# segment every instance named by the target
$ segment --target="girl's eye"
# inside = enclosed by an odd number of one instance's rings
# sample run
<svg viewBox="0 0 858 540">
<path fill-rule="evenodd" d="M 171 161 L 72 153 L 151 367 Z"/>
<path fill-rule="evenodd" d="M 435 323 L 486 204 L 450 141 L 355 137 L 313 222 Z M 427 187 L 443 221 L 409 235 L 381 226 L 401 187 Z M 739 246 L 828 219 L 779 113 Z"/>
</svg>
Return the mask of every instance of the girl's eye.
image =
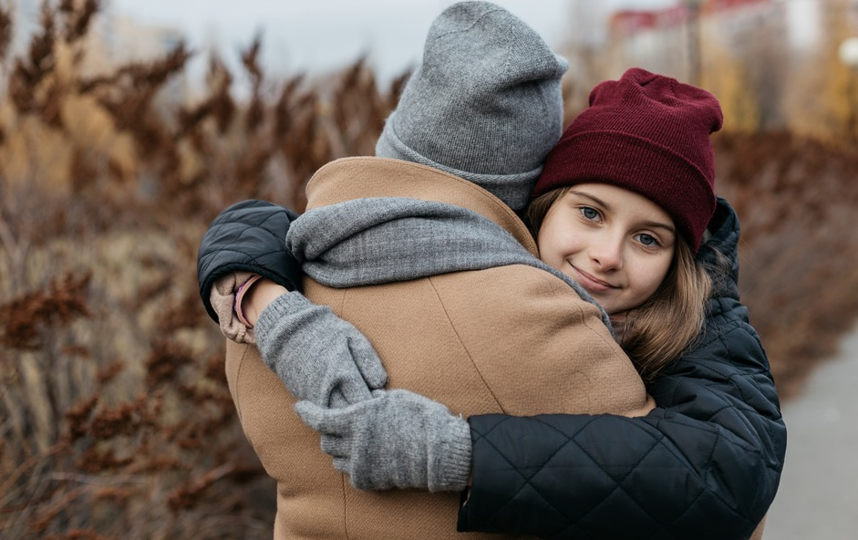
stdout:
<svg viewBox="0 0 858 540">
<path fill-rule="evenodd" d="M 585 219 L 590 220 L 594 220 L 598 219 L 599 215 L 598 211 L 590 207 L 581 207 L 580 211 Z"/>
<path fill-rule="evenodd" d="M 650 235 L 645 233 L 640 233 L 642 234 L 637 235 L 639 242 L 645 246 L 650 247 L 656 247 L 659 245 L 658 240 L 654 237 Z"/>
</svg>

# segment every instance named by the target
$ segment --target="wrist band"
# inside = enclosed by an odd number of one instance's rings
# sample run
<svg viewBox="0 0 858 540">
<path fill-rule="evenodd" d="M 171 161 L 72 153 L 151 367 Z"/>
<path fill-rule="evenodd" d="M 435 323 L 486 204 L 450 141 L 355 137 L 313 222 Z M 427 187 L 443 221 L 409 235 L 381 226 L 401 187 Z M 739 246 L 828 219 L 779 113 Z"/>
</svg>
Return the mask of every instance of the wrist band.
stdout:
<svg viewBox="0 0 858 540">
<path fill-rule="evenodd" d="M 238 320 L 248 328 L 252 328 L 254 326 L 248 322 L 243 313 L 242 306 L 243 299 L 245 294 L 255 282 L 262 278 L 262 275 L 254 274 L 241 285 L 239 287 L 236 293 L 234 303 L 234 311 Z"/>
</svg>

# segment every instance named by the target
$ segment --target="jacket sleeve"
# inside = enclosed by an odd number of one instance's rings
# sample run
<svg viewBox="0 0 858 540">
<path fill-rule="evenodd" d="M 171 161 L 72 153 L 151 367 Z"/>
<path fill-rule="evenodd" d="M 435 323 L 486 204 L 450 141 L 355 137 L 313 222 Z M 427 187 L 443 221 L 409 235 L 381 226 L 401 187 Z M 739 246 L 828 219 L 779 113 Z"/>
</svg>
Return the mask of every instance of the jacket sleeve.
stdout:
<svg viewBox="0 0 858 540">
<path fill-rule="evenodd" d="M 473 446 L 472 484 L 459 515 L 458 530 L 528 534 L 549 538 L 653 538 L 747 539 L 772 503 L 779 483 L 786 445 L 786 432 L 766 355 L 739 299 L 723 297 L 710 300 L 707 324 L 701 342 L 658 379 L 650 390 L 659 406 L 645 417 L 630 418 L 607 415 L 475 416 L 470 418 Z"/>
<path fill-rule="evenodd" d="M 232 272 L 250 272 L 259 274 L 291 290 L 301 290 L 302 274 L 300 262 L 285 247 L 285 237 L 290 225 L 298 216 L 289 209 L 264 201 L 250 200 L 232 205 L 215 218 L 202 239 L 197 261 L 197 269 L 201 297 L 207 311 L 213 320 L 218 322 L 217 314 L 210 300 L 211 290 L 218 279 Z"/>
</svg>

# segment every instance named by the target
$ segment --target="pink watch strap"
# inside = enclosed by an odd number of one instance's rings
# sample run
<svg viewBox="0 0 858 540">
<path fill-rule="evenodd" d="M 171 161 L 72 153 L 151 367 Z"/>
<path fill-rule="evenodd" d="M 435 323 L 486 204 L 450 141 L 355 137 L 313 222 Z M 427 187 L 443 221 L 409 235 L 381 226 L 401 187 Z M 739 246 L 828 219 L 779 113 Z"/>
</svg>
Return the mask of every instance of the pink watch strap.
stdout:
<svg viewBox="0 0 858 540">
<path fill-rule="evenodd" d="M 242 304 L 245 293 L 249 290 L 251 285 L 263 277 L 257 274 L 254 274 L 243 283 L 238 289 L 235 296 L 234 307 L 234 311 L 239 321 L 248 328 L 252 328 L 254 326 L 248 322 L 243 313 Z"/>
</svg>

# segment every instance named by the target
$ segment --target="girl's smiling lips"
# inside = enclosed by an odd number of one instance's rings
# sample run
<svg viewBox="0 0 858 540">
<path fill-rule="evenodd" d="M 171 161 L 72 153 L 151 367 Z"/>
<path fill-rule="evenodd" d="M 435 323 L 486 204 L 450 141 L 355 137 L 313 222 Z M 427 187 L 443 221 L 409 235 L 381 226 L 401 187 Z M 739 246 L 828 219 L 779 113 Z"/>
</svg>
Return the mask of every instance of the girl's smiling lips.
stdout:
<svg viewBox="0 0 858 540">
<path fill-rule="evenodd" d="M 579 277 L 580 284 L 586 288 L 599 292 L 604 292 L 619 288 L 616 286 L 595 277 L 579 269 L 573 265 L 571 265 Z"/>
</svg>

